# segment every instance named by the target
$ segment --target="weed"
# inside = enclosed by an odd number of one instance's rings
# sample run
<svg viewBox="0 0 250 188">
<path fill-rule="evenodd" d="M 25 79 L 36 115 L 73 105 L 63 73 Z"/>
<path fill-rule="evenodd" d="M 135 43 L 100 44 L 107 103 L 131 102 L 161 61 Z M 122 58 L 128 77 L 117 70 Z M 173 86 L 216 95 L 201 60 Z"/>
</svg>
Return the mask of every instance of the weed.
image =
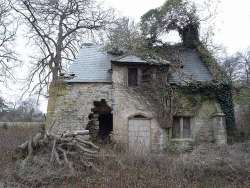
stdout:
<svg viewBox="0 0 250 188">
<path fill-rule="evenodd" d="M 99 157 L 93 161 L 103 173 L 96 173 L 88 169 L 83 170 L 72 176 L 65 170 L 56 170 L 49 175 L 50 170 L 46 172 L 44 167 L 39 165 L 31 164 L 21 173 L 14 166 L 20 159 L 13 160 L 12 158 L 15 154 L 15 148 L 19 145 L 28 140 L 38 132 L 40 128 L 9 128 L 6 130 L 0 129 L 0 182 L 0 186 L 13 187 L 81 187 L 93 188 L 100 187 L 106 188 L 121 187 L 206 187 L 250 187 L 250 169 L 249 165 L 250 159 L 250 152 L 249 148 L 250 142 L 238 143 L 233 145 L 225 146 L 219 148 L 212 144 L 199 145 L 191 154 L 174 155 L 170 153 L 158 154 L 150 154 L 143 156 L 138 156 L 132 153 L 116 150 L 110 146 L 102 146 L 102 150 L 110 155 L 114 154 L 117 158 L 109 157 L 105 157 L 105 154 L 100 153 Z M 24 181 L 26 175 L 28 181 Z"/>
</svg>

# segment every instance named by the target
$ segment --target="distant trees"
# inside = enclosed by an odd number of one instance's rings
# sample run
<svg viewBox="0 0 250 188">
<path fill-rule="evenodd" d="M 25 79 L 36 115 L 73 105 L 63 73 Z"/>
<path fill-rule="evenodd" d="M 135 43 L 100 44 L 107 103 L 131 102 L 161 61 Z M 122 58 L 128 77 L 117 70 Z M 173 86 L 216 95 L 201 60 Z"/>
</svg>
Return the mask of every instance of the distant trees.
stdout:
<svg viewBox="0 0 250 188">
<path fill-rule="evenodd" d="M 238 52 L 232 55 L 227 55 L 223 58 L 220 61 L 221 66 L 225 69 L 228 75 L 228 76 L 234 83 L 239 85 L 250 86 L 250 47 L 248 47 L 245 51 L 241 52 Z"/>
<path fill-rule="evenodd" d="M 225 71 L 226 71 L 228 76 L 230 80 L 234 81 L 238 79 L 241 72 L 240 70 L 241 68 L 240 62 L 241 56 L 241 54 L 237 53 L 233 55 L 227 55 L 223 58 L 222 58 L 221 62 L 221 66 L 224 67 Z"/>
<path fill-rule="evenodd" d="M 245 49 L 245 52 L 240 53 L 241 60 L 240 60 L 242 71 L 243 69 L 243 73 L 241 77 L 244 83 L 248 86 L 250 86 L 250 47 L 248 47 L 246 51 Z"/>
<path fill-rule="evenodd" d="M 0 98 L 0 121 L 20 122 L 25 122 L 40 121 L 44 120 L 43 114 L 39 109 L 39 105 L 38 105 L 36 100 L 32 98 L 30 98 L 24 101 L 19 101 L 17 106 L 16 106 L 9 102 L 6 102 L 1 96 Z"/>
<path fill-rule="evenodd" d="M 14 41 L 17 28 L 17 24 L 15 23 L 15 19 L 11 13 L 11 9 L 8 4 L 8 0 L 0 0 L 0 82 L 4 82 L 6 78 L 13 77 L 13 74 L 11 69 L 13 65 L 13 61 L 16 61 L 16 55 L 13 50 Z"/>
<path fill-rule="evenodd" d="M 7 112 L 8 114 L 9 108 L 7 104 L 3 98 L 1 96 L 0 98 L 0 118 L 6 114 Z"/>
</svg>

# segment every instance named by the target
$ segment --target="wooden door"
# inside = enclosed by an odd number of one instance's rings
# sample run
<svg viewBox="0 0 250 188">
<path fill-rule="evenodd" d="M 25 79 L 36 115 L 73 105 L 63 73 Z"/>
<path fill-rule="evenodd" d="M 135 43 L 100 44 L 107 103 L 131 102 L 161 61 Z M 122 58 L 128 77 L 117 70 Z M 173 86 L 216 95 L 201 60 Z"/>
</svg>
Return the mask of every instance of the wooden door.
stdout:
<svg viewBox="0 0 250 188">
<path fill-rule="evenodd" d="M 146 119 L 130 119 L 129 122 L 129 149 L 137 153 L 146 153 L 150 152 L 150 120 Z"/>
</svg>

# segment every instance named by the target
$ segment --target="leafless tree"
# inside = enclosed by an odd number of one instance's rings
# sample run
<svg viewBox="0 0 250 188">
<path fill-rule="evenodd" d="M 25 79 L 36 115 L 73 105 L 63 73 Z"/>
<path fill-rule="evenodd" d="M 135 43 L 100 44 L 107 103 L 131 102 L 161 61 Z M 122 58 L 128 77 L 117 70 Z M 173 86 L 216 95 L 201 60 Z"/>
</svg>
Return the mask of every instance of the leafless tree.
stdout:
<svg viewBox="0 0 250 188">
<path fill-rule="evenodd" d="M 250 84 L 250 47 L 248 47 L 246 51 L 245 49 L 245 52 L 241 52 L 240 55 L 241 59 L 240 57 L 242 72 L 243 70 L 242 78 L 246 85 L 249 86 Z"/>
<path fill-rule="evenodd" d="M 82 44 L 88 40 L 96 31 L 105 30 L 107 26 L 113 22 L 114 18 L 114 11 L 111 9 L 104 9 L 101 4 L 96 3 L 95 0 L 17 0 L 11 0 L 11 7 L 23 18 L 22 22 L 26 24 L 28 29 L 27 32 L 27 36 L 29 40 L 29 44 L 35 45 L 39 50 L 38 55 L 33 55 L 33 66 L 29 76 L 29 83 L 27 88 L 31 88 L 32 82 L 36 81 L 38 83 L 32 86 L 33 90 L 38 89 L 39 93 L 47 86 L 50 81 L 56 81 L 59 74 L 66 70 L 65 68 L 74 58 Z"/>
<path fill-rule="evenodd" d="M 106 33 L 106 46 L 105 46 L 107 51 L 111 51 L 119 54 L 122 50 L 124 53 L 129 52 L 135 52 L 144 48 L 147 46 L 147 42 L 145 37 L 143 36 L 141 32 L 138 24 L 133 21 L 135 20 L 131 20 L 128 18 L 124 17 L 116 21 L 116 24 L 113 25 L 113 27 L 110 27 Z"/>
<path fill-rule="evenodd" d="M 221 63 L 221 65 L 226 71 L 228 76 L 232 81 L 239 80 L 241 72 L 241 54 L 239 53 L 237 53 L 233 55 L 227 55 L 222 59 L 220 65 Z"/>
<path fill-rule="evenodd" d="M 16 61 L 16 57 L 14 52 L 12 48 L 13 48 L 14 40 L 17 28 L 14 17 L 11 14 L 11 10 L 10 8 L 7 0 L 0 0 L 0 81 L 3 82 L 5 81 L 5 78 L 12 77 L 13 77 L 13 75 L 11 69 L 13 65 L 13 61 Z"/>
</svg>

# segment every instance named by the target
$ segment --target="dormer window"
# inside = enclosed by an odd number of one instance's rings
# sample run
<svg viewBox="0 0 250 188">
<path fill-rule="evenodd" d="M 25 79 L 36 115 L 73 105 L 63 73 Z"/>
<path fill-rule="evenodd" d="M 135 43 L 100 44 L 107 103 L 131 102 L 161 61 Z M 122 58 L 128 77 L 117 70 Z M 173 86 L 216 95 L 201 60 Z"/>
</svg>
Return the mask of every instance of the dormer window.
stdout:
<svg viewBox="0 0 250 188">
<path fill-rule="evenodd" d="M 128 86 L 137 86 L 138 84 L 138 69 L 136 68 L 128 68 Z"/>
</svg>

